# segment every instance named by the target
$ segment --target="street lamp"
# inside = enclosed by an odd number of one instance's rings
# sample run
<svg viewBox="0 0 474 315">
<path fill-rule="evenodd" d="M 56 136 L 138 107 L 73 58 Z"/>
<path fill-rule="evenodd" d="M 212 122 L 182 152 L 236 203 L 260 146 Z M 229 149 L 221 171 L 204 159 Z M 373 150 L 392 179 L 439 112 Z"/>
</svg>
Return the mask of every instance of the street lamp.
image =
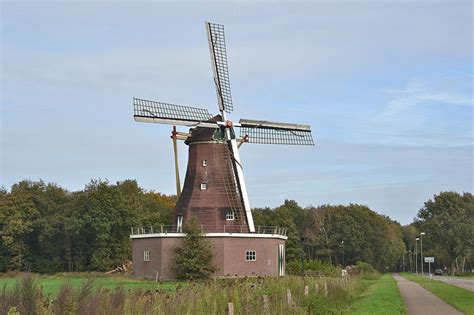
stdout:
<svg viewBox="0 0 474 315">
<path fill-rule="evenodd" d="M 426 234 L 425 232 L 421 232 L 420 235 L 420 254 L 421 270 L 421 274 L 423 277 L 423 258 L 422 241 L 422 236 Z"/>
<path fill-rule="evenodd" d="M 415 244 L 415 270 L 417 275 L 418 273 L 418 265 L 417 250 L 418 246 L 417 245 L 418 240 L 419 240 L 421 239 L 417 238 L 414 240 L 416 241 Z"/>
</svg>

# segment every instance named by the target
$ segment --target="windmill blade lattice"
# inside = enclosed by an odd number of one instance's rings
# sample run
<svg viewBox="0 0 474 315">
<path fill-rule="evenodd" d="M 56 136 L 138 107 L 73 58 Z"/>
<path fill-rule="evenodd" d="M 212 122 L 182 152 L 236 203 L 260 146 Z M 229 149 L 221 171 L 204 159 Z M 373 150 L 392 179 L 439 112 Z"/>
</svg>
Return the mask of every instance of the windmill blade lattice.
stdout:
<svg viewBox="0 0 474 315">
<path fill-rule="evenodd" d="M 190 126 L 200 122 L 205 122 L 212 118 L 212 116 L 207 109 L 193 107 L 166 103 L 135 98 L 133 99 L 134 109 L 134 117 L 136 121 L 157 122 L 167 124 Z"/>
<path fill-rule="evenodd" d="M 266 144 L 297 145 L 314 145 L 314 143 L 311 132 L 310 126 L 294 124 L 264 121 L 241 119 L 240 122 L 240 137 L 243 138 L 245 137 L 249 143 Z"/>
<path fill-rule="evenodd" d="M 227 57 L 225 40 L 224 29 L 223 25 L 206 22 L 206 24 L 208 35 L 209 46 L 211 57 L 218 100 L 220 110 L 229 113 L 233 110 L 233 106 L 231 93 Z"/>
</svg>

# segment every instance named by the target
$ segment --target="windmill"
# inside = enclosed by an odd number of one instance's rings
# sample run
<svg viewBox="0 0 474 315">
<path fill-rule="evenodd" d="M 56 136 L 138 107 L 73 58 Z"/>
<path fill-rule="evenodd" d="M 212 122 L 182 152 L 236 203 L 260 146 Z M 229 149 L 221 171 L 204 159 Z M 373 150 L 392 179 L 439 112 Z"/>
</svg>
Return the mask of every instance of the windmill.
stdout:
<svg viewBox="0 0 474 315">
<path fill-rule="evenodd" d="M 178 201 L 175 208 L 174 229 L 178 232 L 182 231 L 183 222 L 194 217 L 206 232 L 218 231 L 224 226 L 231 232 L 256 232 L 250 207 L 239 151 L 240 146 L 244 143 L 298 145 L 314 145 L 309 125 L 274 122 L 263 120 L 240 119 L 238 123 L 234 123 L 227 117 L 234 109 L 231 93 L 224 32 L 223 25 L 205 22 L 219 110 L 219 115 L 211 115 L 207 109 L 133 98 L 135 121 L 173 125 L 172 137 L 174 146 Z M 181 193 L 177 161 L 176 140 L 184 140 L 189 147 L 189 157 L 184 185 Z M 190 127 L 190 133 L 177 132 L 175 125 Z"/>
</svg>

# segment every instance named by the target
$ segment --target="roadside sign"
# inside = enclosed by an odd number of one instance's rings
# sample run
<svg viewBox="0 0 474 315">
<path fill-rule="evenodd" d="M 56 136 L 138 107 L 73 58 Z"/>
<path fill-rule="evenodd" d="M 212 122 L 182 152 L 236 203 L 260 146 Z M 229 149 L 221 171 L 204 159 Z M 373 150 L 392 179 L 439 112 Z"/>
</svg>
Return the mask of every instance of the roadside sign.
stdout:
<svg viewBox="0 0 474 315">
<path fill-rule="evenodd" d="M 425 264 L 426 263 L 434 263 L 434 257 L 424 257 Z"/>
</svg>

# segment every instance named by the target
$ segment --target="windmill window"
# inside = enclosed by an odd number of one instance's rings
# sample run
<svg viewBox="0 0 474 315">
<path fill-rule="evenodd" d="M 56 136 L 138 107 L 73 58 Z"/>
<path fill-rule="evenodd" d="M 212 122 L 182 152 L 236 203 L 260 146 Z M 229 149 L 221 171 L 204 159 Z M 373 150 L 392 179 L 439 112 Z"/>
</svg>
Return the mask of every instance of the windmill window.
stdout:
<svg viewBox="0 0 474 315">
<path fill-rule="evenodd" d="M 201 190 L 207 190 L 208 186 L 208 183 L 201 183 Z"/>
<path fill-rule="evenodd" d="M 205 167 L 208 165 L 208 161 L 206 159 L 202 161 L 202 166 Z"/>
<path fill-rule="evenodd" d="M 144 251 L 144 261 L 150 261 L 150 251 Z"/>
<path fill-rule="evenodd" d="M 256 251 L 252 250 L 247 250 L 246 253 L 246 261 L 256 261 Z"/>
<path fill-rule="evenodd" d="M 226 220 L 231 221 L 235 219 L 235 216 L 233 211 L 227 211 L 226 214 Z"/>
</svg>

